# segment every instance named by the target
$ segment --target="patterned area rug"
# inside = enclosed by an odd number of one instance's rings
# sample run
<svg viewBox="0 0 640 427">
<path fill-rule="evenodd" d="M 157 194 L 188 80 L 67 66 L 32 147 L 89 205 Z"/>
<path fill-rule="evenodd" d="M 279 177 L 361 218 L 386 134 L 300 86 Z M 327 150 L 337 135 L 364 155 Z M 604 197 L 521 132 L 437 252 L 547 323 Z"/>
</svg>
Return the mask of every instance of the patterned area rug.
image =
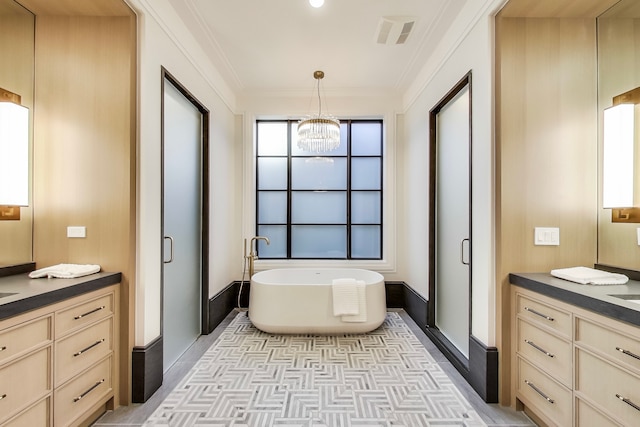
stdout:
<svg viewBox="0 0 640 427">
<path fill-rule="evenodd" d="M 485 426 L 485 424 L 396 312 L 389 312 L 383 325 L 372 333 L 334 336 L 306 335 L 272 335 L 256 330 L 244 313 L 238 314 L 217 340 L 146 422 L 144 426 L 212 426 L 262 427 L 275 426 L 332 427 L 399 426 Z"/>
</svg>

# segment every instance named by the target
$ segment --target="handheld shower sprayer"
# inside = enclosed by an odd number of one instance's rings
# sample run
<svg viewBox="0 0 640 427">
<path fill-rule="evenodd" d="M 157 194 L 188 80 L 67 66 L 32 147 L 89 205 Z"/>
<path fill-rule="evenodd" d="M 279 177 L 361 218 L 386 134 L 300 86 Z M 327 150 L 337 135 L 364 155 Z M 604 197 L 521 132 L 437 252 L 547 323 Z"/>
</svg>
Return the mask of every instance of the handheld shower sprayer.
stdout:
<svg viewBox="0 0 640 427">
<path fill-rule="evenodd" d="M 249 245 L 249 252 L 247 252 L 247 238 L 244 239 L 244 258 L 242 280 L 240 284 L 240 288 L 238 293 L 237 304 L 238 309 L 242 308 L 241 307 L 240 300 L 246 272 L 248 263 L 249 277 L 250 281 L 254 273 L 254 263 L 257 258 L 258 260 L 257 251 L 257 241 L 261 240 L 265 241 L 268 246 L 270 243 L 269 237 L 263 236 L 256 236 L 251 239 Z"/>
</svg>

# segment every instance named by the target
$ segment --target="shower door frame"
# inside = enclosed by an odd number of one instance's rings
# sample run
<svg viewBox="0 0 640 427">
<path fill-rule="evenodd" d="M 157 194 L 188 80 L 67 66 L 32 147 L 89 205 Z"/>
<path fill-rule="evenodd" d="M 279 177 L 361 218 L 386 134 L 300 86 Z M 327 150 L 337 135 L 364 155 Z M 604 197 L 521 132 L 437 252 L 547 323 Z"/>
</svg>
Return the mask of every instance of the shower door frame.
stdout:
<svg viewBox="0 0 640 427">
<path fill-rule="evenodd" d="M 200 148 L 201 162 L 201 190 L 200 223 L 201 227 L 200 234 L 201 251 L 200 256 L 201 303 L 200 308 L 200 334 L 209 334 L 211 330 L 209 323 L 209 246 L 210 186 L 209 182 L 210 178 L 209 154 L 210 112 L 187 88 L 165 68 L 161 67 L 161 182 L 161 206 L 164 207 L 164 163 L 165 159 L 164 146 L 164 86 L 166 80 L 201 113 L 201 144 Z M 161 268 L 160 337 L 163 337 L 164 325 L 164 295 L 165 291 L 164 274 L 164 262 L 168 256 L 165 249 L 164 208 L 161 208 L 161 257 L 162 263 Z M 165 366 L 164 361 L 160 364 Z"/>
</svg>

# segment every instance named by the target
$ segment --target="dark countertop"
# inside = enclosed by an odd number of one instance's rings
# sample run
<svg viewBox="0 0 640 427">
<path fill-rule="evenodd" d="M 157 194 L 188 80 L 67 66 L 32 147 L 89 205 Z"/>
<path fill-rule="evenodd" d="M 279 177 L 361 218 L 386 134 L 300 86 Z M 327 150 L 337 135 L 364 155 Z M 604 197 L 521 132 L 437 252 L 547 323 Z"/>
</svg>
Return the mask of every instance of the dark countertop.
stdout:
<svg viewBox="0 0 640 427">
<path fill-rule="evenodd" d="M 100 272 L 79 278 L 71 279 L 46 278 L 34 279 L 29 278 L 28 274 L 22 274 L 0 277 L 0 320 L 20 314 L 82 294 L 121 282 L 121 273 Z M 1 297 L 5 292 L 13 295 Z"/>
<path fill-rule="evenodd" d="M 636 295 L 635 299 L 640 300 L 640 281 L 631 280 L 623 285 L 584 285 L 557 278 L 547 273 L 510 273 L 509 278 L 511 284 L 522 287 L 590 311 L 640 327 L 640 304 L 616 297 L 611 295 Z"/>
</svg>

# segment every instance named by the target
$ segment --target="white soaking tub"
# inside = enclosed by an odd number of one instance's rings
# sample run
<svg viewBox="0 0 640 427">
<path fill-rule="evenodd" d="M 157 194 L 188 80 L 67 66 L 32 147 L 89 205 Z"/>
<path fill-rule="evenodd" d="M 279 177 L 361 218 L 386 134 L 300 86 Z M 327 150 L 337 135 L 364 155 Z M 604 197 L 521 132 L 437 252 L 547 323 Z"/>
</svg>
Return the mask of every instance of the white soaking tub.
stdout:
<svg viewBox="0 0 640 427">
<path fill-rule="evenodd" d="M 365 333 L 378 328 L 384 321 L 386 314 L 386 304 L 384 278 L 379 273 L 362 269 L 334 268 L 287 268 L 268 270 L 256 273 L 251 279 L 249 306 L 249 317 L 254 326 L 265 332 L 291 334 L 326 334 Z M 357 321 L 343 321 L 343 317 L 334 315 L 332 284 L 334 279 L 346 279 L 364 281 L 366 317 Z"/>
</svg>

